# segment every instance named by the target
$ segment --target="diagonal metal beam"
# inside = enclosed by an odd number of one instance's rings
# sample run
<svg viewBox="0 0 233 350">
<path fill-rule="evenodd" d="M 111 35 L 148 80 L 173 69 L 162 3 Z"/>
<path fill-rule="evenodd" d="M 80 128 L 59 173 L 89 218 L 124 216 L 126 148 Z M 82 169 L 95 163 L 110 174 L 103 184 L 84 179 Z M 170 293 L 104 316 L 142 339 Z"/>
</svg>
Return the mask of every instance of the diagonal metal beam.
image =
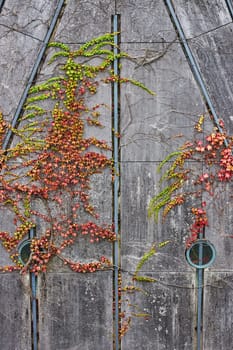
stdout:
<svg viewBox="0 0 233 350">
<path fill-rule="evenodd" d="M 225 0 L 230 13 L 233 20 L 233 4 L 232 0 Z"/>
<path fill-rule="evenodd" d="M 185 53 L 192 71 L 195 79 L 200 89 L 208 107 L 213 117 L 214 121 L 214 122 L 220 133 L 224 133 L 223 132 L 222 128 L 219 123 L 219 119 L 212 102 L 209 95 L 203 79 L 197 63 L 195 59 L 189 46 L 181 25 L 175 11 L 171 0 L 164 0 L 174 25 L 177 31 Z M 225 139 L 224 141 L 226 148 L 228 145 L 228 143 Z"/>
<path fill-rule="evenodd" d="M 0 0 L 0 14 L 1 12 L 1 11 L 4 5 L 5 0 Z"/>
</svg>

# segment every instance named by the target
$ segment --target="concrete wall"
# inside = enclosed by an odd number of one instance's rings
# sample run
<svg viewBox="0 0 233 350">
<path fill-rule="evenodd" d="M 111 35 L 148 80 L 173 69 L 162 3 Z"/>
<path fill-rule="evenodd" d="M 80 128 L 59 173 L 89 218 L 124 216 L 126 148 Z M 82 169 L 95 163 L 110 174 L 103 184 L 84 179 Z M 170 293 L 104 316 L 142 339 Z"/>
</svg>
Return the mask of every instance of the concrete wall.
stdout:
<svg viewBox="0 0 233 350">
<path fill-rule="evenodd" d="M 111 15 L 120 13 L 121 31 L 121 48 L 129 53 L 132 58 L 122 62 L 121 75 L 139 80 L 156 92 L 156 96 L 152 96 L 132 85 L 122 85 L 120 96 L 121 109 L 120 116 L 120 230 L 121 234 L 120 251 L 123 287 L 131 283 L 131 276 L 143 254 L 156 242 L 171 240 L 170 244 L 161 250 L 142 268 L 145 274 L 157 279 L 157 283 L 137 284 L 144 291 L 130 295 L 131 308 L 123 299 L 122 311 L 147 313 L 151 315 L 148 319 L 132 317 L 130 329 L 121 342 L 121 350 L 143 349 L 148 350 L 185 350 L 196 349 L 196 271 L 187 264 L 184 255 L 184 242 L 188 232 L 189 218 L 185 209 L 179 209 L 171 214 L 165 224 L 148 220 L 147 207 L 150 199 L 159 189 L 156 167 L 166 154 L 176 149 L 185 139 L 177 135 L 192 136 L 193 126 L 199 114 L 207 113 L 205 100 L 195 80 L 187 58 L 163 0 L 67 0 L 62 11 L 53 34 L 53 39 L 67 43 L 73 47 L 103 33 L 111 31 Z M 54 262 L 48 273 L 38 278 L 38 349 L 43 350 L 113 350 L 114 329 L 113 324 L 113 275 L 111 271 L 84 275 L 72 273 Z M 233 51 L 232 18 L 225 0 L 175 0 L 174 7 L 190 48 L 198 65 L 211 100 L 219 117 L 224 119 L 228 129 L 232 133 L 233 107 L 233 80 L 232 57 Z M 5 0 L 0 16 L 0 74 L 1 80 L 0 109 L 9 121 L 13 116 L 47 31 L 59 0 Z M 233 266 L 232 259 L 233 245 L 231 224 L 232 220 L 231 190 L 229 185 L 229 191 L 212 204 L 210 224 L 207 230 L 207 238 L 213 242 L 217 251 L 216 261 L 212 267 L 204 272 L 203 350 L 227 350 L 232 348 L 232 286 Z M 28 350 L 32 348 L 31 329 L 30 286 L 29 277 L 14 273 L 0 275 L 0 348 L 6 350 Z M 93 196 L 104 222 L 112 222 L 112 197 L 110 174 L 93 178 L 94 187 Z M 111 116 L 106 112 L 101 138 L 111 141 Z M 45 55 L 37 80 L 41 80 L 53 72 L 47 68 Z M 111 105 L 111 87 L 102 93 L 104 102 Z M 9 264 L 7 254 L 0 247 L 0 265 Z M 11 223 L 2 215 L 0 219 L 1 230 L 11 227 Z M 99 245 L 97 251 L 112 255 L 111 247 Z M 96 254 L 95 248 L 87 250 L 83 242 L 83 252 L 91 258 Z M 69 256 L 86 259 L 77 247 Z"/>
</svg>

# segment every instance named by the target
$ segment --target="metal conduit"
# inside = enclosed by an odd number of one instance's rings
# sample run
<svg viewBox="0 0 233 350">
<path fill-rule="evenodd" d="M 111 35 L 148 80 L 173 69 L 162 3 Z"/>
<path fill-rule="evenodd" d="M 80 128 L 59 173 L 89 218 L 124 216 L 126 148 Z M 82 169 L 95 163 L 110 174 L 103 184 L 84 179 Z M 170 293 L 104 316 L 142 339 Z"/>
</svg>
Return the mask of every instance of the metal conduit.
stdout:
<svg viewBox="0 0 233 350">
<path fill-rule="evenodd" d="M 32 295 L 31 303 L 32 319 L 32 348 L 33 350 L 37 350 L 38 348 L 38 331 L 37 322 L 38 318 L 37 311 L 37 277 L 34 273 L 30 273 L 30 279 Z M 35 236 L 35 230 L 33 227 L 31 230 L 30 228 L 29 237 L 31 241 Z"/>
<path fill-rule="evenodd" d="M 114 253 L 113 257 L 114 265 L 114 295 L 115 309 L 114 322 L 115 344 L 115 349 L 118 350 L 119 348 L 119 290 L 119 283 L 118 279 L 119 271 L 119 246 L 118 248 L 119 240 L 118 242 L 119 234 L 119 206 L 118 202 L 119 184 L 119 143 L 117 135 L 119 131 L 119 121 L 118 110 L 119 98 L 118 100 L 119 92 L 119 84 L 116 80 L 113 85 L 113 126 L 114 130 L 113 143 L 113 153 L 115 174 L 114 179 L 114 210 L 114 224 L 116 236 L 116 240 L 114 243 Z M 119 31 L 119 15 L 113 15 L 113 32 L 116 33 Z M 114 55 L 117 55 L 119 52 L 118 46 L 119 42 L 119 36 L 117 33 L 114 37 Z M 114 75 L 119 75 L 119 59 L 115 58 L 113 65 Z"/>
<path fill-rule="evenodd" d="M 197 350 L 201 350 L 203 341 L 202 340 L 203 317 L 203 289 L 204 273 L 204 269 L 202 268 L 198 268 L 197 271 L 198 291 L 198 296 L 197 315 Z M 202 243 L 200 244 L 198 260 L 199 258 L 199 265 L 202 266 L 203 262 L 203 247 Z M 199 239 L 203 239 L 204 237 L 204 229 L 203 232 L 199 234 Z"/>
<path fill-rule="evenodd" d="M 42 59 L 45 53 L 46 49 L 51 37 L 62 9 L 65 2 L 65 0 L 60 0 L 56 9 L 49 28 L 47 33 L 43 41 L 43 43 L 32 70 L 28 80 L 28 82 L 21 97 L 20 101 L 18 105 L 14 116 L 12 120 L 11 125 L 14 129 L 15 128 L 18 122 L 20 116 L 29 91 L 36 76 Z M 13 132 L 10 129 L 7 133 L 2 146 L 2 147 L 5 151 L 9 145 Z"/>
<path fill-rule="evenodd" d="M 233 20 L 233 5 L 232 0 L 225 0 L 230 13 Z"/>
<path fill-rule="evenodd" d="M 170 15 L 173 21 L 175 27 L 179 35 L 182 44 L 190 65 L 195 78 L 199 86 L 214 120 L 214 122 L 220 133 L 224 133 L 220 125 L 219 124 L 219 119 L 216 112 L 208 93 L 204 82 L 197 64 L 195 59 L 190 49 L 181 25 L 176 14 L 171 0 L 164 0 L 167 7 Z M 226 148 L 228 145 L 228 143 L 225 139 L 224 141 Z M 228 2 L 232 0 L 227 0 Z"/>
</svg>

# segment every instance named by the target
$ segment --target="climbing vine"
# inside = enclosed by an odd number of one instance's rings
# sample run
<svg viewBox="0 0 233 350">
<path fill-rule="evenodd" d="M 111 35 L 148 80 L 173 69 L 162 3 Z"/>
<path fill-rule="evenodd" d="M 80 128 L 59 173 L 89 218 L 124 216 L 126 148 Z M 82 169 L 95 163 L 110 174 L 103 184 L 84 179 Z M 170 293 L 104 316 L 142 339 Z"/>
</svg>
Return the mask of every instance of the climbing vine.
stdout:
<svg viewBox="0 0 233 350">
<path fill-rule="evenodd" d="M 148 212 L 150 217 L 154 217 L 157 222 L 161 210 L 162 212 L 162 219 L 165 220 L 170 211 L 176 207 L 185 204 L 189 209 L 193 219 L 190 228 L 190 235 L 186 242 L 187 247 L 200 236 L 199 235 L 208 224 L 207 204 L 215 197 L 215 193 L 218 186 L 229 183 L 232 179 L 233 175 L 233 157 L 232 153 L 233 137 L 227 134 L 222 120 L 218 120 L 218 125 L 209 133 L 205 134 L 203 126 L 204 122 L 204 116 L 202 115 L 194 127 L 194 140 L 185 142 L 178 150 L 168 155 L 160 164 L 158 168 L 158 172 L 164 172 L 161 176 L 160 183 L 165 184 L 160 192 L 152 198 L 149 204 Z M 198 165 L 194 169 L 192 166 L 193 160 L 196 164 L 200 164 L 199 171 L 197 171 Z M 190 205 L 190 203 L 199 203 L 199 205 Z"/>
<path fill-rule="evenodd" d="M 109 155 L 111 148 L 105 140 L 100 140 L 93 136 L 87 137 L 87 131 L 92 127 L 103 127 L 101 120 L 101 111 L 108 106 L 100 102 L 90 106 L 92 98 L 98 91 L 101 85 L 114 83 L 131 83 L 143 89 L 149 93 L 154 94 L 138 81 L 114 75 L 112 68 L 113 60 L 128 56 L 123 52 L 114 55 L 114 37 L 115 33 L 102 35 L 92 40 L 72 51 L 69 46 L 62 43 L 50 43 L 49 47 L 54 50 L 48 64 L 56 63 L 59 70 L 59 75 L 51 77 L 45 81 L 32 87 L 30 91 L 17 127 L 13 128 L 0 114 L 0 141 L 2 145 L 9 130 L 14 136 L 12 144 L 6 149 L 1 148 L 0 159 L 0 211 L 14 223 L 14 232 L 6 230 L 0 232 L 0 241 L 12 260 L 12 265 L 0 267 L 0 271 L 28 271 L 36 273 L 45 272 L 51 259 L 56 256 L 60 259 L 74 271 L 79 272 L 92 272 L 110 267 L 111 263 L 108 258 L 101 256 L 97 260 L 85 263 L 72 261 L 66 258 L 63 253 L 66 248 L 72 246 L 81 236 L 89 238 L 90 244 L 104 240 L 111 242 L 117 240 L 112 225 L 98 224 L 99 213 L 92 204 L 90 196 L 91 178 L 94 174 L 102 173 L 105 169 L 110 168 L 114 177 L 113 161 Z M 29 230 L 37 227 L 39 222 L 39 234 L 32 239 L 30 249 L 31 253 L 26 265 L 19 258 L 18 244 L 28 236 Z M 89 217 L 87 221 L 83 222 L 83 217 Z"/>
<path fill-rule="evenodd" d="M 120 304 L 119 315 L 120 313 L 121 323 L 119 331 L 119 338 L 123 337 L 128 331 L 133 321 L 133 319 L 138 318 L 148 319 L 152 316 L 150 314 L 142 310 L 142 309 L 139 305 L 131 303 L 131 298 L 129 297 L 131 294 L 140 293 L 146 295 L 149 293 L 143 287 L 144 283 L 154 283 L 158 280 L 149 276 L 142 274 L 142 269 L 146 263 L 149 263 L 151 259 L 155 256 L 158 251 L 165 246 L 171 242 L 167 240 L 156 244 L 154 243 L 150 249 L 142 256 L 136 266 L 135 271 L 131 275 L 131 279 L 129 284 L 123 285 L 122 284 L 121 276 L 119 276 L 119 292 L 122 297 L 121 300 L 122 308 Z"/>
</svg>

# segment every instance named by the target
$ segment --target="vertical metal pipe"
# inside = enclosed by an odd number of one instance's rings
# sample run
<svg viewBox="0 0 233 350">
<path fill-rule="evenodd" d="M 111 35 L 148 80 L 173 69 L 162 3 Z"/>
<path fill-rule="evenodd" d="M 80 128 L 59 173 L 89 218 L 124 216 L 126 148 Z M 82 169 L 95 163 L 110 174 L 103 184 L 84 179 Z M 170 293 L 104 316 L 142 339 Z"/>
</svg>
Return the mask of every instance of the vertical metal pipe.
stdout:
<svg viewBox="0 0 233 350">
<path fill-rule="evenodd" d="M 32 70 L 27 83 L 18 105 L 14 116 L 12 120 L 11 124 L 13 128 L 16 126 L 20 116 L 29 91 L 35 78 L 39 68 L 42 59 L 45 53 L 48 44 L 55 27 L 63 6 L 65 1 L 66 0 L 60 0 L 57 7 L 51 22 L 50 26 L 46 35 L 43 41 L 43 43 Z M 4 140 L 2 147 L 4 150 L 8 147 L 10 140 L 12 136 L 12 132 L 13 131 L 9 130 Z"/>
<path fill-rule="evenodd" d="M 197 313 L 197 350 L 201 350 L 202 348 L 202 331 L 203 307 L 203 269 L 199 268 L 200 269 L 197 269 L 198 288 L 198 294 Z"/>
<path fill-rule="evenodd" d="M 118 102 L 119 90 L 119 84 L 116 80 L 113 85 L 113 126 L 114 130 L 113 137 L 113 151 L 115 175 L 114 178 L 114 224 L 116 236 L 116 240 L 114 243 L 114 286 L 115 308 L 114 328 L 115 334 L 115 349 L 118 350 L 119 348 L 119 286 L 119 280 L 118 282 L 119 274 L 119 239 L 119 206 L 118 202 L 119 186 L 119 170 L 120 172 L 119 163 L 119 144 L 118 135 L 119 129 L 118 108 L 119 100 Z M 114 55 L 117 55 L 119 51 L 118 46 L 118 41 L 119 37 L 117 33 L 119 24 L 118 19 L 119 16 L 116 13 L 113 17 L 113 32 L 117 34 L 114 35 Z M 119 71 L 119 61 L 116 57 L 113 64 L 114 75 L 118 75 Z"/>
<path fill-rule="evenodd" d="M 198 268 L 197 271 L 198 291 L 197 310 L 197 350 L 201 350 L 202 348 L 202 333 L 203 313 L 203 287 L 204 271 L 202 268 Z M 199 266 L 203 265 L 203 246 L 200 242 L 198 254 Z M 199 235 L 199 239 L 202 239 L 204 235 L 201 232 Z"/>
<path fill-rule="evenodd" d="M 171 0 L 164 0 L 166 4 L 175 27 L 179 35 L 181 41 L 189 63 L 196 81 L 197 81 L 198 84 L 204 97 L 210 111 L 213 117 L 215 124 L 217 127 L 220 133 L 224 132 L 219 124 L 219 119 L 216 112 L 208 93 L 205 84 L 203 80 L 199 69 L 195 59 L 190 49 L 182 28 L 174 9 Z M 228 145 L 228 143 L 225 139 L 224 141 L 226 148 Z"/>
<path fill-rule="evenodd" d="M 30 273 L 31 292 L 32 294 L 31 304 L 32 322 L 32 348 L 33 350 L 37 350 L 38 348 L 38 330 L 37 319 L 38 321 L 37 312 L 37 277 L 34 273 Z M 35 229 L 31 228 L 29 234 L 30 239 L 33 239 L 35 236 Z"/>
</svg>

